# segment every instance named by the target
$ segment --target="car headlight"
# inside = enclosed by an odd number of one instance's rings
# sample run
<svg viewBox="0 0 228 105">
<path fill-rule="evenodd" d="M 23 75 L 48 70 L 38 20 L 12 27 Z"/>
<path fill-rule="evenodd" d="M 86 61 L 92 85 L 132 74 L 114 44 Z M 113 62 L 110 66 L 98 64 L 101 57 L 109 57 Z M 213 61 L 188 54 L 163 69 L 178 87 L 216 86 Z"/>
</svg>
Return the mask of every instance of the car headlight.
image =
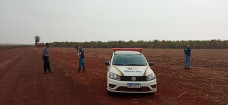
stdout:
<svg viewBox="0 0 228 105">
<path fill-rule="evenodd" d="M 120 75 L 110 72 L 109 74 L 109 78 L 116 80 L 120 80 Z"/>
<path fill-rule="evenodd" d="M 155 79 L 157 77 L 153 74 L 151 74 L 147 76 L 147 81 L 150 81 Z"/>
</svg>

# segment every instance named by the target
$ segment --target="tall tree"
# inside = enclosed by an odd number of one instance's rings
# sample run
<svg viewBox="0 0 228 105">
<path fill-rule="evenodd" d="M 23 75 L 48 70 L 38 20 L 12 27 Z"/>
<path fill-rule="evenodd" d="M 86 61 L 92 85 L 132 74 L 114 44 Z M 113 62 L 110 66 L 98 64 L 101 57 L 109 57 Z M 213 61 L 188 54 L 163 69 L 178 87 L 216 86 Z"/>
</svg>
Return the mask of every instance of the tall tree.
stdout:
<svg viewBox="0 0 228 105">
<path fill-rule="evenodd" d="M 37 44 L 40 40 L 40 36 L 35 36 L 35 45 L 37 45 Z"/>
</svg>

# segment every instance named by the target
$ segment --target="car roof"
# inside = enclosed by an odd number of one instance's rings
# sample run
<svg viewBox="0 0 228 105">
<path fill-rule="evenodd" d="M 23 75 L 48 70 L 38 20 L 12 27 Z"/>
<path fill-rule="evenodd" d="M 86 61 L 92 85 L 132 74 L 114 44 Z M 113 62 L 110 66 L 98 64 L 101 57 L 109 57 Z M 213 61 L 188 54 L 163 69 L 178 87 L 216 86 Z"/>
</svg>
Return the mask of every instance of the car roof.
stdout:
<svg viewBox="0 0 228 105">
<path fill-rule="evenodd" d="M 141 52 L 137 51 L 115 51 L 114 54 L 141 54 Z"/>
</svg>

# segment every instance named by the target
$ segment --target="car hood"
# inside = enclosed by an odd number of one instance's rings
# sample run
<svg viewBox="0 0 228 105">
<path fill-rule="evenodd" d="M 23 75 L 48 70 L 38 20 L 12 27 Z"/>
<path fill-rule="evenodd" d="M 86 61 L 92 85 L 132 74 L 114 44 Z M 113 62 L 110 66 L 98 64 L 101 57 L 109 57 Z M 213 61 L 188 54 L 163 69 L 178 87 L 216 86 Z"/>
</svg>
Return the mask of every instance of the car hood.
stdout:
<svg viewBox="0 0 228 105">
<path fill-rule="evenodd" d="M 122 73 L 123 76 L 145 76 L 145 73 L 146 75 L 149 70 L 149 67 L 147 66 L 114 66 L 113 64 L 113 66 L 117 71 L 121 71 L 118 73 Z"/>
</svg>

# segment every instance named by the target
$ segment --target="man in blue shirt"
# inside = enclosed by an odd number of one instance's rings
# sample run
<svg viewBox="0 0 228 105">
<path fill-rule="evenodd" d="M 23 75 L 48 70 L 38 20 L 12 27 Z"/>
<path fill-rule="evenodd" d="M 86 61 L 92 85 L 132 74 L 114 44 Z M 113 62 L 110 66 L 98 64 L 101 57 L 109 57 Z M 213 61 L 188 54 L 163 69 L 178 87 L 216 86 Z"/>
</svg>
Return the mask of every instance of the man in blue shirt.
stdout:
<svg viewBox="0 0 228 105">
<path fill-rule="evenodd" d="M 85 72 L 85 61 L 84 57 L 85 59 L 84 52 L 84 51 L 81 47 L 77 46 L 74 48 L 77 49 L 79 58 L 79 64 L 78 71 L 76 72 L 80 72 L 81 68 L 82 65 L 83 67 L 83 72 Z"/>
<path fill-rule="evenodd" d="M 185 69 L 190 69 L 190 61 L 191 51 L 190 44 L 187 44 L 187 47 L 184 48 L 185 56 L 186 57 L 185 64 Z"/>
</svg>

